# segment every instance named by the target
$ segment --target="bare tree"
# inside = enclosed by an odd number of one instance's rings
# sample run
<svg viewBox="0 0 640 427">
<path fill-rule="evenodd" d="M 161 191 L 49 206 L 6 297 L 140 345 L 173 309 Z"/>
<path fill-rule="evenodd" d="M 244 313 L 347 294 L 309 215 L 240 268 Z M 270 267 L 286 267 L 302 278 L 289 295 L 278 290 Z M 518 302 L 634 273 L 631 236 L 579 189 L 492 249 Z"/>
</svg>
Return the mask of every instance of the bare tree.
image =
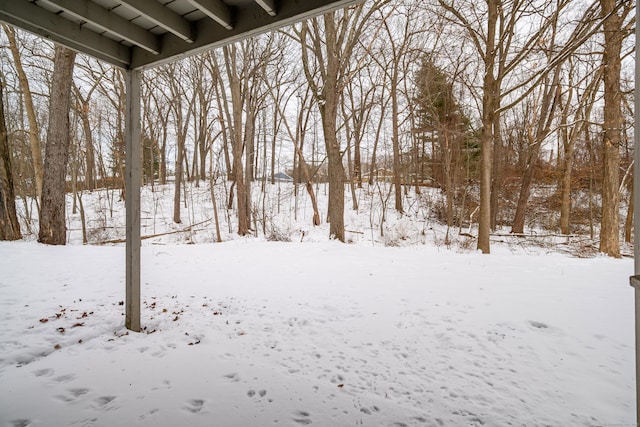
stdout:
<svg viewBox="0 0 640 427">
<path fill-rule="evenodd" d="M 366 6 L 360 4 L 340 11 L 326 13 L 322 19 L 314 18 L 293 29 L 301 46 L 302 60 L 304 73 L 316 99 L 320 113 L 328 161 L 329 189 L 329 200 L 328 215 L 330 223 L 329 235 L 340 241 L 345 241 L 344 217 L 344 185 L 346 176 L 342 158 L 343 152 L 338 136 L 338 109 L 354 51 L 360 37 L 364 32 L 371 16 L 374 12 L 388 2 L 388 0 L 378 0 Z"/>
<path fill-rule="evenodd" d="M 486 254 L 490 253 L 491 203 L 492 151 L 493 147 L 495 115 L 499 103 L 500 75 L 496 76 L 496 64 L 499 42 L 496 38 L 499 33 L 498 21 L 502 13 L 501 1 L 497 0 L 485 0 L 482 5 L 487 7 L 480 21 L 486 29 L 479 28 L 476 23 L 464 15 L 465 9 L 447 0 L 438 0 L 440 5 L 450 14 L 454 17 L 452 21 L 461 26 L 469 35 L 477 52 L 481 58 L 484 66 L 484 75 L 482 83 L 482 111 L 481 118 L 482 128 L 480 140 L 481 157 L 479 226 L 477 248 Z M 472 15 L 477 12 L 474 4 L 465 3 L 466 10 Z"/>
<path fill-rule="evenodd" d="M 182 187 L 185 171 L 186 149 L 186 145 L 189 129 L 189 124 L 197 95 L 195 91 L 179 78 L 183 71 L 184 63 L 173 63 L 164 66 L 161 75 L 169 91 L 164 95 L 169 97 L 169 105 L 173 116 L 176 135 L 176 152 L 174 188 L 173 219 L 174 223 L 181 223 L 181 195 Z M 185 107 L 185 100 L 187 104 Z"/>
<path fill-rule="evenodd" d="M 561 71 L 561 65 L 559 65 L 553 75 L 546 78 L 539 97 L 533 106 L 533 111 L 527 134 L 530 149 L 525 171 L 523 176 L 519 195 L 511 231 L 512 233 L 521 234 L 524 232 L 525 215 L 535 172 L 537 168 L 540 153 L 543 142 L 550 132 L 554 118 L 555 110 L 559 104 L 560 89 L 559 82 Z"/>
<path fill-rule="evenodd" d="M 23 94 L 25 106 L 29 124 L 29 136 L 36 186 L 36 194 L 39 199 L 42 193 L 43 175 L 43 168 L 42 151 L 40 142 L 39 129 L 38 123 L 36 117 L 36 113 L 33 101 L 33 97 L 29 82 L 23 66 L 21 57 L 16 38 L 16 30 L 8 25 L 2 25 L 3 29 L 7 36 L 9 42 L 9 46 L 17 73 L 19 81 Z"/>
<path fill-rule="evenodd" d="M 244 173 L 243 158 L 244 147 L 243 128 L 243 108 L 248 99 L 249 95 L 247 90 L 248 82 L 248 69 L 249 63 L 248 58 L 239 58 L 238 51 L 238 46 L 235 44 L 223 48 L 227 76 L 230 88 L 231 96 L 231 119 L 232 130 L 230 133 L 233 157 L 233 176 L 237 195 L 238 217 L 238 235 L 244 235 L 248 234 L 251 226 L 250 215 L 250 209 L 247 203 L 248 199 Z M 243 88 L 243 81 L 245 85 Z"/>
<path fill-rule="evenodd" d="M 381 16 L 381 23 L 384 30 L 389 49 L 389 55 L 381 55 L 381 59 L 376 62 L 384 61 L 384 65 L 380 64 L 387 76 L 386 80 L 389 84 L 389 90 L 391 109 L 392 142 L 395 208 L 398 213 L 405 213 L 402 201 L 402 185 L 403 181 L 402 154 L 400 143 L 400 129 L 403 122 L 400 117 L 400 102 L 401 92 L 400 85 L 402 80 L 406 79 L 408 72 L 407 67 L 415 58 L 415 51 L 412 46 L 414 38 L 424 32 L 419 21 L 413 18 L 417 7 L 410 5 L 400 9 L 397 4 L 387 13 Z"/>
<path fill-rule="evenodd" d="M 622 144 L 622 133 L 624 120 L 622 112 L 622 96 L 620 88 L 621 60 L 621 55 L 623 40 L 629 33 L 629 28 L 624 28 L 632 24 L 625 24 L 625 20 L 635 6 L 634 1 L 626 0 L 619 3 L 615 0 L 600 0 L 605 44 L 602 60 L 604 71 L 603 77 L 604 85 L 603 164 L 602 213 L 599 251 L 613 257 L 620 257 L 619 228 L 619 176 L 620 148 Z"/>
<path fill-rule="evenodd" d="M 92 95 L 99 85 L 101 77 L 99 76 L 90 87 L 86 95 L 83 95 L 79 87 L 73 81 L 72 88 L 73 93 L 75 96 L 76 104 L 75 109 L 81 120 L 84 138 L 85 158 L 85 188 L 91 191 L 95 189 L 96 185 L 95 180 L 95 152 L 93 144 L 93 132 L 91 124 L 90 115 L 91 107 L 90 103 Z"/>
<path fill-rule="evenodd" d="M 17 218 L 13 177 L 12 162 L 8 139 L 8 134 L 5 119 L 3 90 L 5 86 L 4 80 L 0 74 L 0 240 L 17 240 L 21 239 L 21 234 L 20 225 Z"/>
<path fill-rule="evenodd" d="M 471 1 L 455 4 L 449 0 L 437 0 L 449 15 L 449 20 L 465 30 L 483 64 L 481 131 L 480 141 L 481 147 L 480 212 L 479 217 L 478 248 L 484 253 L 490 253 L 489 238 L 492 220 L 491 197 L 497 197 L 499 182 L 493 178 L 493 168 L 502 166 L 494 163 L 493 150 L 501 151 L 500 128 L 500 115 L 521 102 L 545 80 L 549 74 L 596 31 L 598 23 L 594 16 L 594 5 L 587 7 L 581 19 L 575 20 L 575 28 L 566 42 L 553 51 L 544 67 L 529 67 L 539 62 L 537 57 L 542 53 L 539 46 L 543 45 L 549 31 L 557 21 L 556 17 L 569 8 L 570 0 L 546 0 L 540 4 L 524 0 L 517 0 L 506 3 L 499 0 L 485 0 L 480 6 Z M 493 214 L 497 212 L 497 204 L 494 200 Z M 527 21 L 526 30 L 522 24 L 525 17 Z"/>
<path fill-rule="evenodd" d="M 561 116 L 559 129 L 561 142 L 560 174 L 561 204 L 559 224 L 561 233 L 570 235 L 571 201 L 574 155 L 575 148 L 578 137 L 586 131 L 590 121 L 591 113 L 602 77 L 602 67 L 593 72 L 588 72 L 581 85 L 586 85 L 580 94 L 577 81 L 574 85 L 573 76 L 577 73 L 574 61 L 570 59 L 568 72 L 567 93 L 560 101 Z M 570 127 L 570 110 L 574 96 L 576 97 L 576 110 L 572 117 L 574 121 Z"/>
<path fill-rule="evenodd" d="M 66 209 L 65 194 L 67 165 L 69 154 L 69 113 L 71 105 L 71 89 L 76 52 L 67 48 L 57 45 L 55 49 L 54 66 L 51 85 L 49 124 L 47 135 L 46 152 L 44 168 L 42 199 L 39 222 L 40 226 L 38 241 L 45 244 L 62 245 L 66 244 Z"/>
<path fill-rule="evenodd" d="M 170 117 L 172 110 L 171 103 L 163 89 L 158 86 L 161 84 L 161 75 L 162 69 L 149 70 L 144 74 L 142 90 L 143 110 L 146 128 L 144 134 L 149 136 L 155 145 L 159 156 L 158 179 L 160 185 L 165 185 L 167 180 L 167 152 L 168 146 Z"/>
</svg>

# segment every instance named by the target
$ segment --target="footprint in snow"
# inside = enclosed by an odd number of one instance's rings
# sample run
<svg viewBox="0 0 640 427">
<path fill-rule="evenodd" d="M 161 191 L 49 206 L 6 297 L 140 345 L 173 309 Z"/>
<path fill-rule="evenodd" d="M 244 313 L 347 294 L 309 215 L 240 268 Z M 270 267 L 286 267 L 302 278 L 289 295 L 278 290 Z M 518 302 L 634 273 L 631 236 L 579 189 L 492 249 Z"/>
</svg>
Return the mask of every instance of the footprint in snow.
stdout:
<svg viewBox="0 0 640 427">
<path fill-rule="evenodd" d="M 235 373 L 230 373 L 223 376 L 233 382 L 238 382 L 240 381 L 240 377 L 239 374 L 234 372 Z"/>
<path fill-rule="evenodd" d="M 293 421 L 301 425 L 307 425 L 312 424 L 312 420 L 308 417 L 310 417 L 310 413 L 306 411 L 295 411 Z"/>
<path fill-rule="evenodd" d="M 55 398 L 64 403 L 69 403 L 73 402 L 77 400 L 89 392 L 89 389 L 83 388 L 74 388 L 67 390 L 67 394 L 55 396 L 57 397 Z"/>
<path fill-rule="evenodd" d="M 204 400 L 200 399 L 193 399 L 188 401 L 184 407 L 184 409 L 190 412 L 195 414 L 200 412 L 202 409 L 204 405 Z"/>
<path fill-rule="evenodd" d="M 252 398 L 252 397 L 256 396 L 263 397 L 267 394 L 267 391 L 265 390 L 260 390 L 257 392 L 254 390 L 252 389 L 247 392 L 247 396 Z"/>
<path fill-rule="evenodd" d="M 27 419 L 17 419 L 11 421 L 10 424 L 11 427 L 27 427 L 31 425 L 31 420 Z"/>
<path fill-rule="evenodd" d="M 529 321 L 529 323 L 532 327 L 540 329 L 547 329 L 550 327 L 546 324 L 541 322 L 533 321 Z"/>
<path fill-rule="evenodd" d="M 94 407 L 99 410 L 103 410 L 107 408 L 110 403 L 116 399 L 116 396 L 101 396 L 94 400 Z"/>
<path fill-rule="evenodd" d="M 71 381 L 76 378 L 74 374 L 65 374 L 67 375 L 62 375 L 57 377 L 52 380 L 59 383 L 66 383 Z"/>
<path fill-rule="evenodd" d="M 53 375 L 55 370 L 46 368 L 47 369 L 40 369 L 33 372 L 33 374 L 37 377 L 48 377 Z"/>
</svg>

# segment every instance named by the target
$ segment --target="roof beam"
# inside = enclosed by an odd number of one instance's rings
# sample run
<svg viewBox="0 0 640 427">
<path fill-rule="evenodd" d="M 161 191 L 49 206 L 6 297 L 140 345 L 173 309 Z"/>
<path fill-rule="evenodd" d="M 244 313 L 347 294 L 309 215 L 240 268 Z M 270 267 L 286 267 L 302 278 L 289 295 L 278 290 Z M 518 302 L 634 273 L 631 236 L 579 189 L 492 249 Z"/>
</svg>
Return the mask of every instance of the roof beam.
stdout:
<svg viewBox="0 0 640 427">
<path fill-rule="evenodd" d="M 228 30 L 232 30 L 233 28 L 231 10 L 229 6 L 222 2 L 222 0 L 188 0 L 192 5 L 200 10 L 212 19 Z"/>
<path fill-rule="evenodd" d="M 0 10 L 0 20 L 21 28 L 66 46 L 77 51 L 85 53 L 106 61 L 114 65 L 124 68 L 128 68 L 131 62 L 131 49 L 115 41 L 89 30 L 30 2 L 13 0 L 11 1 L 3 1 Z"/>
<path fill-rule="evenodd" d="M 134 10 L 142 16 L 148 19 L 184 41 L 188 43 L 193 43 L 195 39 L 190 22 L 181 16 L 174 12 L 155 0 L 121 0 L 121 3 Z"/>
<path fill-rule="evenodd" d="M 103 30 L 115 35 L 154 54 L 160 54 L 160 45 L 158 37 L 125 19 L 90 1 L 66 0 L 39 0 L 58 7 L 80 19 L 87 21 L 99 27 Z"/>
<path fill-rule="evenodd" d="M 271 16 L 276 16 L 277 12 L 276 13 L 275 0 L 254 0 Z"/>
<path fill-rule="evenodd" d="M 133 48 L 132 59 L 132 68 L 151 67 L 172 61 L 179 57 L 194 54 L 215 48 L 295 23 L 313 16 L 317 16 L 336 9 L 353 5 L 363 0 L 278 0 L 278 16 L 272 16 L 265 12 L 264 8 L 255 1 L 234 8 L 233 21 L 234 25 L 232 30 L 225 29 L 209 19 L 202 19 L 197 22 L 196 27 L 197 39 L 193 44 L 186 46 L 182 41 L 170 34 L 165 34 L 162 39 L 162 53 L 156 56 L 138 48 Z"/>
</svg>

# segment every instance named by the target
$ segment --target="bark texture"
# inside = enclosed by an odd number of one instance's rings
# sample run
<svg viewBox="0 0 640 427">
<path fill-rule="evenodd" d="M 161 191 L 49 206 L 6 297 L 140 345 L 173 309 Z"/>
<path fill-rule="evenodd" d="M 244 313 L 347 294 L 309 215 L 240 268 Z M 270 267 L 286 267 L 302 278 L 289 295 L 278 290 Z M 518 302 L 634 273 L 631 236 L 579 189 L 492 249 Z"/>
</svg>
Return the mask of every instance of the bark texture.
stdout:
<svg viewBox="0 0 640 427">
<path fill-rule="evenodd" d="M 51 87 L 49 121 L 47 136 L 42 196 L 40 215 L 40 225 L 38 241 L 45 244 L 60 245 L 66 244 L 66 205 L 65 201 L 66 171 L 69 154 L 69 117 L 73 71 L 76 52 L 61 46 L 56 46 Z"/>
<path fill-rule="evenodd" d="M 622 30 L 623 16 L 616 12 L 616 0 L 600 0 L 602 16 L 610 15 L 603 23 L 605 43 L 605 47 L 603 55 L 604 81 L 603 166 L 602 205 L 602 213 L 599 251 L 613 257 L 620 257 L 619 226 L 619 172 L 620 156 L 619 149 L 622 139 L 623 118 L 621 106 L 622 96 L 620 89 L 621 60 L 620 56 L 624 34 Z"/>
<path fill-rule="evenodd" d="M 495 47 L 496 26 L 498 15 L 498 2 L 494 0 L 488 0 L 488 21 L 486 45 L 484 61 L 485 74 L 483 82 L 482 119 L 483 127 L 480 142 L 481 147 L 480 174 L 480 195 L 479 224 L 477 248 L 485 254 L 490 254 L 491 200 L 492 154 L 493 146 L 493 129 L 497 91 L 497 86 L 494 74 L 494 69 L 496 52 Z"/>
<path fill-rule="evenodd" d="M 4 82 L 0 79 L 0 240 L 17 240 L 21 239 L 21 232 L 16 212 L 14 188 L 11 155 L 9 147 L 3 102 L 3 96 Z"/>
<path fill-rule="evenodd" d="M 28 79 L 24 70 L 16 38 L 15 30 L 7 25 L 2 25 L 9 42 L 9 48 L 11 52 L 14 63 L 23 95 L 25 107 L 29 124 L 29 141 L 30 145 L 36 185 L 36 195 L 41 198 L 43 183 L 43 163 L 39 133 L 39 128 L 36 116 L 35 108 L 33 102 L 33 98 Z"/>
</svg>

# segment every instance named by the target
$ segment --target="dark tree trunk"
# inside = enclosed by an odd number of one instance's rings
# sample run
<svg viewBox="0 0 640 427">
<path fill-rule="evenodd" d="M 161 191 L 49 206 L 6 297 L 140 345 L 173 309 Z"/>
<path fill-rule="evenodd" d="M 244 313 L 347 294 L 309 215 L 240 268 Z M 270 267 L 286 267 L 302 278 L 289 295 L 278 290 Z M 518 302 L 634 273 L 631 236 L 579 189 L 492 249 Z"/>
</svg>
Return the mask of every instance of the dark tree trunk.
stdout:
<svg viewBox="0 0 640 427">
<path fill-rule="evenodd" d="M 494 72 L 494 67 L 496 54 L 495 47 L 496 25 L 498 18 L 498 2 L 494 0 L 488 0 L 488 11 L 486 53 L 484 60 L 485 73 L 483 82 L 482 123 L 483 127 L 480 140 L 481 159 L 480 164 L 481 175 L 480 184 L 480 201 L 479 224 L 477 248 L 485 254 L 490 254 L 490 244 L 491 208 L 490 200 L 491 194 L 492 158 L 493 129 L 497 94 L 498 90 Z"/>
<path fill-rule="evenodd" d="M 49 125 L 47 136 L 42 197 L 40 215 L 40 225 L 38 241 L 45 244 L 60 245 L 66 244 L 66 205 L 65 201 L 66 173 L 69 151 L 69 116 L 74 62 L 76 55 L 75 51 L 57 45 L 55 49 L 54 68 L 52 78 L 50 100 Z"/>
<path fill-rule="evenodd" d="M 558 104 L 558 100 L 561 93 L 559 89 L 559 78 L 561 70 L 559 66 L 553 77 L 552 83 L 546 82 L 540 112 L 537 116 L 537 124 L 535 133 L 530 139 L 529 144 L 531 147 L 525 172 L 522 181 L 521 188 L 517 204 L 511 232 L 517 234 L 522 234 L 524 230 L 525 219 L 528 201 L 530 196 L 531 188 L 538 164 L 542 144 L 545 138 L 549 135 L 554 116 L 554 111 Z"/>
<path fill-rule="evenodd" d="M 619 226 L 619 169 L 620 159 L 619 148 L 622 140 L 623 116 L 621 108 L 622 94 L 620 87 L 621 61 L 620 57 L 624 33 L 622 26 L 626 7 L 623 11 L 623 15 L 619 15 L 616 9 L 616 0 L 600 0 L 603 16 L 611 15 L 603 22 L 605 45 L 603 56 L 604 80 L 604 120 L 602 205 L 602 214 L 599 251 L 613 257 L 620 257 Z"/>
<path fill-rule="evenodd" d="M 4 81 L 0 80 L 0 240 L 17 240 L 21 239 L 20 225 L 17 218 L 15 200 L 11 155 L 8 142 L 8 136 L 5 119 L 3 97 Z"/>
<path fill-rule="evenodd" d="M 90 121 L 88 116 L 89 104 L 83 102 L 81 105 L 82 111 L 81 115 L 85 140 L 86 161 L 85 178 L 85 186 L 87 190 L 92 191 L 95 189 L 95 156 Z"/>
<path fill-rule="evenodd" d="M 335 23 L 335 13 L 326 14 L 324 18 L 328 50 L 327 55 L 326 73 L 323 90 L 324 104 L 320 103 L 319 107 L 321 115 L 328 160 L 329 190 L 328 215 L 330 222 L 329 236 L 340 241 L 345 242 L 344 217 L 344 189 L 345 171 L 342 161 L 342 156 L 340 144 L 337 138 L 337 127 L 338 103 L 339 97 L 338 88 L 339 62 Z"/>
<path fill-rule="evenodd" d="M 503 183 L 503 176 L 504 150 L 502 140 L 499 114 L 495 114 L 493 122 L 493 142 L 493 155 L 492 176 L 491 185 L 490 208 L 491 215 L 490 222 L 490 230 L 497 230 L 498 220 L 498 215 L 500 207 L 500 195 L 502 191 Z"/>
<path fill-rule="evenodd" d="M 399 141 L 399 128 L 398 119 L 399 111 L 397 96 L 397 80 L 398 72 L 396 68 L 393 74 L 391 95 L 392 109 L 392 137 L 393 159 L 395 198 L 395 208 L 398 213 L 403 214 L 402 191 L 402 177 Z"/>
<path fill-rule="evenodd" d="M 173 221 L 176 223 L 181 223 L 181 189 L 183 177 L 184 157 L 184 146 L 185 142 L 182 134 L 177 137 L 177 157 L 175 165 L 174 199 L 173 208 Z"/>
</svg>

